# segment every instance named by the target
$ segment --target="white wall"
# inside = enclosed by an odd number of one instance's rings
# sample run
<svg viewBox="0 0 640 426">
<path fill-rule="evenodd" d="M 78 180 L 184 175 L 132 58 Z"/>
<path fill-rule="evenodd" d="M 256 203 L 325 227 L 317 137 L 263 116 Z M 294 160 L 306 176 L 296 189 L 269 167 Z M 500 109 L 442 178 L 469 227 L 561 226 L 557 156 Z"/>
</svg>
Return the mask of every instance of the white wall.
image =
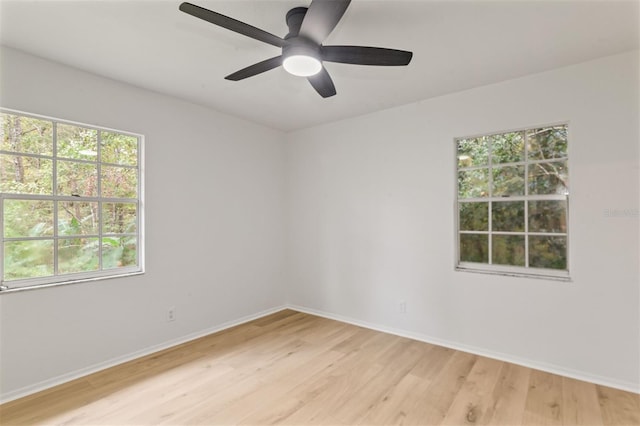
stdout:
<svg viewBox="0 0 640 426">
<path fill-rule="evenodd" d="M 260 312 L 278 307 L 284 302 L 283 283 L 283 231 L 284 157 L 282 133 L 204 108 L 36 58 L 4 47 L 1 51 L 0 106 L 18 110 L 140 133 L 146 137 L 146 272 L 143 276 L 0 295 L 0 396 L 5 399 L 72 376 L 76 373 L 139 353 Z M 166 321 L 169 306 L 175 306 L 177 319 L 170 323 Z"/>
<path fill-rule="evenodd" d="M 638 391 L 640 387 L 639 242 L 639 72 L 637 51 L 455 94 L 297 132 L 287 135 L 288 193 L 288 301 L 304 309 L 546 369 Z M 572 283 L 454 272 L 454 137 L 562 122 L 570 122 L 570 255 Z M 605 217 L 605 209 L 629 210 L 627 217 Z M 407 314 L 399 314 L 399 301 L 407 301 Z"/>
</svg>

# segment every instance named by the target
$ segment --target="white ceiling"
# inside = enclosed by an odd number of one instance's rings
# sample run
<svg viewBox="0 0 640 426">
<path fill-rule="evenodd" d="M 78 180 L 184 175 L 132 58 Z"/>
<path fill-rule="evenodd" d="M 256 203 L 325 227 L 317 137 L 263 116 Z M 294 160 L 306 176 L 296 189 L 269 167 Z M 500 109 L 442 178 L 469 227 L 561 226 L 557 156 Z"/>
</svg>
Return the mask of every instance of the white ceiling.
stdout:
<svg viewBox="0 0 640 426">
<path fill-rule="evenodd" d="M 353 0 L 345 15 L 325 44 L 366 45 L 411 50 L 415 55 L 409 67 L 370 67 L 328 63 L 326 67 L 333 78 L 338 94 L 332 98 L 322 99 L 304 78 L 291 76 L 281 68 L 238 82 L 224 81 L 224 76 L 251 64 L 279 54 L 279 49 L 218 27 L 178 11 L 179 1 L 150 0 L 56 1 L 0 0 L 0 42 L 5 45 L 114 79 L 197 103 L 279 129 L 290 130 L 350 117 L 407 103 L 639 48 L 640 1 L 538 0 L 471 1 L 393 0 L 379 1 Z M 248 23 L 280 36 L 288 33 L 284 18 L 288 10 L 297 6 L 307 6 L 310 0 L 245 0 L 239 1 L 191 0 L 191 2 Z"/>
</svg>

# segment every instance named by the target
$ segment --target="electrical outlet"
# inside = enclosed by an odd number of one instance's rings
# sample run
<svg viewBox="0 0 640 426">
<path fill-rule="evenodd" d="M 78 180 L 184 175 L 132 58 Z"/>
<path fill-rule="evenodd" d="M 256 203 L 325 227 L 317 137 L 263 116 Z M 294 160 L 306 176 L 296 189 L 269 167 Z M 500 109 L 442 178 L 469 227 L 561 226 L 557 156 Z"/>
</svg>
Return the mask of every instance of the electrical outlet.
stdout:
<svg viewBox="0 0 640 426">
<path fill-rule="evenodd" d="M 171 307 L 168 309 L 167 316 L 167 321 L 172 322 L 170 321 L 175 321 L 176 317 L 175 316 L 175 307 Z"/>
<path fill-rule="evenodd" d="M 407 312 L 407 305 L 405 301 L 400 301 L 399 304 L 399 312 L 403 314 L 406 314 Z"/>
</svg>

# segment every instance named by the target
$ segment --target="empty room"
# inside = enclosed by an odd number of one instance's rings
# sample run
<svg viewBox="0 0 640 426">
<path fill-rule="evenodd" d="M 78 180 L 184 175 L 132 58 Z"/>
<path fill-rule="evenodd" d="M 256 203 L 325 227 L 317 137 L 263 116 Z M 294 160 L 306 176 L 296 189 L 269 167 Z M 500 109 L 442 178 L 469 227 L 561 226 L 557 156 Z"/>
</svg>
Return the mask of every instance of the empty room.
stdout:
<svg viewBox="0 0 640 426">
<path fill-rule="evenodd" d="M 156 0 L 0 0 L 0 425 L 231 425 L 640 425 L 640 0 Z"/>
</svg>

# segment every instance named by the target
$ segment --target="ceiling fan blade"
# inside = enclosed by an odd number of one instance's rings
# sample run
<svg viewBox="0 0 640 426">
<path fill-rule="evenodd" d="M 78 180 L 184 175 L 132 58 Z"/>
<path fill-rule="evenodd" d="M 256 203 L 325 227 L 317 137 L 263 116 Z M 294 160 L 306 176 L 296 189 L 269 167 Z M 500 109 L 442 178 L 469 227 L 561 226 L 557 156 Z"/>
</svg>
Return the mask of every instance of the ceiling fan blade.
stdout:
<svg viewBox="0 0 640 426">
<path fill-rule="evenodd" d="M 351 1 L 352 0 L 313 0 L 310 5 L 307 11 L 300 28 L 299 34 L 308 38 L 320 45 L 333 30 L 344 14 Z"/>
<path fill-rule="evenodd" d="M 258 28 L 218 13 L 184 1 L 179 7 L 181 11 L 196 17 L 227 29 L 257 40 L 273 45 L 277 47 L 281 47 L 285 44 L 285 40 L 277 36 Z"/>
<path fill-rule="evenodd" d="M 282 56 L 278 56 L 260 62 L 247 67 L 229 75 L 224 78 L 232 81 L 238 81 L 265 72 L 282 65 Z"/>
<path fill-rule="evenodd" d="M 332 62 L 363 65 L 398 66 L 408 65 L 412 58 L 412 52 L 400 50 L 375 47 L 353 46 L 322 46 L 321 51 L 322 60 Z"/>
<path fill-rule="evenodd" d="M 324 98 L 330 97 L 336 95 L 336 90 L 333 82 L 330 76 L 324 67 L 323 67 L 319 73 L 309 77 L 306 77 L 316 91 Z"/>
</svg>

